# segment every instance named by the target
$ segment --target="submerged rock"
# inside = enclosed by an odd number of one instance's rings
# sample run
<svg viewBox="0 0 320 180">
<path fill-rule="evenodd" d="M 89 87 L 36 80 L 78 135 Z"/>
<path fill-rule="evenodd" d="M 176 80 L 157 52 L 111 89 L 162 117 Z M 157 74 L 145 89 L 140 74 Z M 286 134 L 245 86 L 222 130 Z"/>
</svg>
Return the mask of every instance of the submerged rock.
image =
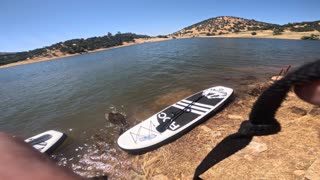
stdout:
<svg viewBox="0 0 320 180">
<path fill-rule="evenodd" d="M 111 112 L 105 115 L 107 120 L 109 120 L 109 122 L 116 125 L 120 128 L 119 131 L 119 135 L 120 135 L 125 132 L 128 128 L 129 125 L 127 120 L 125 116 L 122 114 L 117 112 L 113 113 L 115 112 Z"/>
<path fill-rule="evenodd" d="M 106 114 L 106 118 L 110 121 L 110 123 L 118 125 L 126 126 L 127 124 L 127 122 L 125 116 L 123 114 L 119 113 L 109 112 L 111 113 Z"/>
</svg>

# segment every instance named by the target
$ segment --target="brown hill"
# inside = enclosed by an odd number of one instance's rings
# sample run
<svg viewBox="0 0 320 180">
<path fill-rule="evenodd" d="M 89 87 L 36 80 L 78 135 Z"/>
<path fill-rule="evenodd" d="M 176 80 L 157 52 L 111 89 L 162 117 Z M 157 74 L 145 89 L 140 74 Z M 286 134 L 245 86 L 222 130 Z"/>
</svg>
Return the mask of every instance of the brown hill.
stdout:
<svg viewBox="0 0 320 180">
<path fill-rule="evenodd" d="M 250 36 L 252 32 L 257 31 L 270 33 L 274 35 L 279 35 L 283 32 L 295 32 L 293 33 L 302 32 L 311 32 L 317 34 L 320 30 L 320 21 L 309 22 L 295 23 L 290 23 L 283 25 L 269 23 L 257 21 L 253 19 L 246 19 L 237 17 L 229 16 L 218 16 L 220 17 L 211 18 L 192 25 L 182 29 L 172 34 L 172 36 L 181 37 L 206 36 L 222 35 L 231 34 L 239 34 L 241 35 L 248 31 Z M 298 33 L 300 39 L 302 34 Z M 255 33 L 251 35 L 256 35 Z"/>
<path fill-rule="evenodd" d="M 218 35 L 231 33 L 235 33 L 248 31 L 263 30 L 268 30 L 281 27 L 280 26 L 280 25 L 262 22 L 257 21 L 252 19 L 252 20 L 237 17 L 227 16 L 219 16 L 221 17 L 212 18 L 205 20 L 187 27 L 181 30 L 174 33 L 173 34 L 173 35 L 178 36 L 183 36 L 204 35 Z"/>
</svg>

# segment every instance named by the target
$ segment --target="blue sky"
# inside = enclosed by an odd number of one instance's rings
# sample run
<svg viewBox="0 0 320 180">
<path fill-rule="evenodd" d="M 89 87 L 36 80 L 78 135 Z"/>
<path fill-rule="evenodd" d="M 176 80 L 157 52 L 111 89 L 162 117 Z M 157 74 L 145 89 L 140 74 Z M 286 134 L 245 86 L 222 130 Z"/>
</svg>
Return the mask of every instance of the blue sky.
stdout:
<svg viewBox="0 0 320 180">
<path fill-rule="evenodd" d="M 0 52 L 14 52 L 38 48 L 62 41 L 75 38 L 84 38 L 104 35 L 108 32 L 114 33 L 119 32 L 131 32 L 150 35 L 169 34 L 190 25 L 212 17 L 228 15 L 240 17 L 273 23 L 282 24 L 293 22 L 320 20 L 320 0 L 268 0 L 266 1 L 258 0 L 151 0 L 55 0 L 0 0 L 0 20 L 1 24 L 0 33 Z"/>
</svg>

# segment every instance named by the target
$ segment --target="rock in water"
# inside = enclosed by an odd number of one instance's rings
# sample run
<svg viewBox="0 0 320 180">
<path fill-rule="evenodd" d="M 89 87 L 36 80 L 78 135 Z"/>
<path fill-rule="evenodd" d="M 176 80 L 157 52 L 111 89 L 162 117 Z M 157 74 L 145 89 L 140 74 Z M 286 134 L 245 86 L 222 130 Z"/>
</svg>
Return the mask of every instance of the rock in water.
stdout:
<svg viewBox="0 0 320 180">
<path fill-rule="evenodd" d="M 115 112 L 117 113 L 110 112 L 110 114 L 109 112 L 107 118 L 110 122 L 110 123 L 123 126 L 127 126 L 127 122 L 125 116 L 123 114 L 119 113 Z"/>
<path fill-rule="evenodd" d="M 119 113 L 109 112 L 111 113 L 106 114 L 106 119 L 110 121 L 110 123 L 117 125 L 120 127 L 119 134 L 120 135 L 126 131 L 128 127 L 128 123 L 126 118 L 123 114 Z"/>
</svg>

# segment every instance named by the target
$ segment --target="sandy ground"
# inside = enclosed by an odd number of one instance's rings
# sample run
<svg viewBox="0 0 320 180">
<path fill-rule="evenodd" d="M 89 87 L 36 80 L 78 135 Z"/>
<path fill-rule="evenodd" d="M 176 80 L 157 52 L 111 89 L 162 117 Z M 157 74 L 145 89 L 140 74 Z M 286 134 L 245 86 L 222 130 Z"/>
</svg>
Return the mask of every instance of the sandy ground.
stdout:
<svg viewBox="0 0 320 180">
<path fill-rule="evenodd" d="M 21 61 L 0 66 L 0 68 L 5 68 L 19 65 L 35 63 L 45 61 L 52 60 L 60 58 L 68 57 L 72 56 L 83 55 L 79 53 L 73 54 L 64 54 L 59 51 L 60 52 L 53 52 L 58 56 L 44 57 L 39 57 L 31 59 L 26 59 L 28 60 Z M 116 48 L 124 47 L 138 44 L 152 42 L 162 41 L 166 40 L 170 40 L 172 38 L 138 38 L 140 39 L 135 39 L 135 42 L 126 43 L 126 41 L 123 45 L 114 47 L 97 49 L 93 51 L 89 51 L 88 53 L 96 52 L 101 51 L 108 50 Z"/>
</svg>

